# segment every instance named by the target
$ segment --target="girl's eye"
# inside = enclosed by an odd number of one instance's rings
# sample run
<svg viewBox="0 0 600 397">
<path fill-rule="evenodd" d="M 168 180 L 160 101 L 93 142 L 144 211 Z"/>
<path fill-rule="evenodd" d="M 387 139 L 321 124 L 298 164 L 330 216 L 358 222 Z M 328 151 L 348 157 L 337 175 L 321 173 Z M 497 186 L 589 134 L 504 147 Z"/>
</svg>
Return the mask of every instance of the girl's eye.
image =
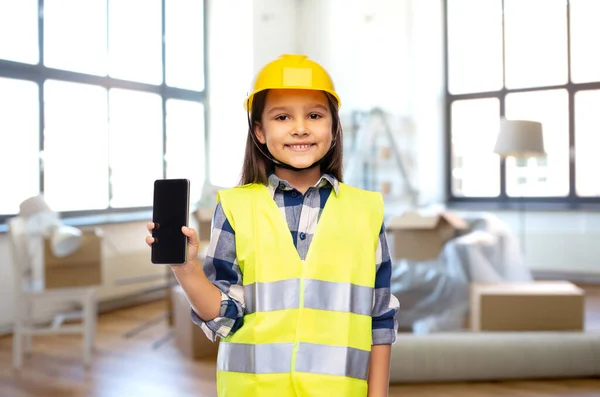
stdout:
<svg viewBox="0 0 600 397">
<path fill-rule="evenodd" d="M 279 121 L 284 121 L 289 117 L 286 115 L 280 115 L 275 118 L 275 119 Z"/>
<path fill-rule="evenodd" d="M 319 114 L 315 113 L 311 113 L 309 116 L 311 120 L 312 119 L 315 120 L 320 118 L 323 117 Z"/>
</svg>

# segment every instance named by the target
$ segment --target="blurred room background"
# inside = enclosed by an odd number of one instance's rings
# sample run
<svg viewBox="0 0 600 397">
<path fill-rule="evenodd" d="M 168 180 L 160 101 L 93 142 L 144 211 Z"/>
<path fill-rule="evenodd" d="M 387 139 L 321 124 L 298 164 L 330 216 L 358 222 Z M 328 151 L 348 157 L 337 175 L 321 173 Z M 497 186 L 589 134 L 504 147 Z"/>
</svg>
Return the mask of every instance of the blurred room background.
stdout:
<svg viewBox="0 0 600 397">
<path fill-rule="evenodd" d="M 302 53 L 321 63 L 331 73 L 341 98 L 347 183 L 384 193 L 390 242 L 394 252 L 394 290 L 400 300 L 405 335 L 464 332 L 474 307 L 469 287 L 475 282 L 554 280 L 571 285 L 582 300 L 564 310 L 570 314 L 582 310 L 576 331 L 585 334 L 600 330 L 596 284 L 600 283 L 600 181 L 598 174 L 597 136 L 600 129 L 600 55 L 598 49 L 600 2 L 585 0 L 0 0 L 0 287 L 0 370 L 0 396 L 48 396 L 65 389 L 91 396 L 214 395 L 214 352 L 185 320 L 174 318 L 180 298 L 167 268 L 150 264 L 145 225 L 151 218 L 153 181 L 162 178 L 188 178 L 191 182 L 191 224 L 207 234 L 216 189 L 238 184 L 248 124 L 242 105 L 255 73 L 266 63 L 284 53 Z M 91 288 L 97 325 L 91 375 L 79 372 L 80 338 L 69 336 L 36 336 L 20 376 L 13 369 L 12 332 L 24 309 L 20 304 L 22 271 L 49 286 L 52 271 L 59 289 Z M 22 202 L 42 194 L 48 227 L 23 232 L 32 247 L 18 268 L 11 244 L 8 222 L 23 212 Z M 542 152 L 519 155 L 498 150 L 502 119 L 540 122 Z M 59 227 L 71 226 L 86 232 L 77 241 L 85 256 L 69 264 L 82 273 L 70 281 L 57 270 L 68 264 L 48 248 L 60 246 Z M 600 383 L 589 380 L 600 375 L 600 347 L 585 340 L 588 366 L 570 376 L 587 379 L 571 386 L 585 395 L 600 395 Z M 33 310 L 34 323 L 69 323 L 69 319 L 82 317 L 71 303 L 42 300 Z M 131 363 L 145 363 L 157 377 L 152 380 L 126 363 L 114 364 L 115 354 L 131 350 Z M 424 242 L 439 241 L 439 246 L 420 246 L 417 257 L 399 248 L 406 233 Z M 168 388 L 169 378 L 160 379 L 162 359 L 185 387 Z M 437 395 L 435 385 L 428 394 L 419 394 L 422 389 L 398 386 L 393 395 Z M 402 217 L 410 213 L 439 222 L 426 227 Z M 421 374 L 423 381 L 474 381 L 478 377 L 439 378 Z M 475 278 L 483 262 L 494 269 L 494 276 Z M 47 387 L 50 371 L 64 380 Z M 210 361 L 191 359 L 195 348 Z M 451 235 L 441 234 L 445 220 L 451 227 Z M 119 377 L 127 374 L 138 383 L 128 383 Z M 394 383 L 411 383 L 399 374 Z M 540 299 L 545 310 L 557 306 Z M 119 381 L 102 381 L 112 373 Z M 504 258 L 485 256 L 493 251 Z M 461 226 L 446 219 L 459 218 Z M 495 381 L 512 377 L 499 374 Z M 106 370 L 112 364 L 122 370 Z"/>
</svg>

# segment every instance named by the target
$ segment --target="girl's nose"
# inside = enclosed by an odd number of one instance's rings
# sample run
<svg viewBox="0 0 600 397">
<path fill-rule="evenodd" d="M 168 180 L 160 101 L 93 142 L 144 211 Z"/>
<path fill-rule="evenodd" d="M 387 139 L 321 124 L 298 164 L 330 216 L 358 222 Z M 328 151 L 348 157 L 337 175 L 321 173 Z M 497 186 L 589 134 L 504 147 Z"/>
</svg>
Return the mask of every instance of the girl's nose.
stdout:
<svg viewBox="0 0 600 397">
<path fill-rule="evenodd" d="M 297 121 L 294 129 L 294 133 L 297 134 L 302 135 L 307 133 L 308 132 L 306 126 L 305 120 L 301 119 Z"/>
</svg>

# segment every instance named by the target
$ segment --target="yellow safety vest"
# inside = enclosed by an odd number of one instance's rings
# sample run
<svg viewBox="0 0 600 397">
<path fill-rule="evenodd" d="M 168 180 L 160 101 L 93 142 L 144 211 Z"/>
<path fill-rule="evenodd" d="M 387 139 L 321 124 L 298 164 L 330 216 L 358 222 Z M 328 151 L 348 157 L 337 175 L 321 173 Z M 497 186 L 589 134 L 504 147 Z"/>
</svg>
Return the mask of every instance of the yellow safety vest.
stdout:
<svg viewBox="0 0 600 397">
<path fill-rule="evenodd" d="M 219 397 L 363 397 L 367 395 L 367 379 L 372 339 L 372 310 L 378 238 L 383 219 L 383 200 L 379 193 L 365 191 L 340 183 L 338 195 L 332 192 L 323 210 L 305 260 L 300 259 L 284 216 L 272 198 L 266 185 L 252 184 L 220 191 L 219 197 L 224 213 L 235 231 L 237 260 L 243 275 L 243 284 L 246 306 L 243 325 L 234 333 L 221 341 L 217 361 L 217 388 Z"/>
</svg>

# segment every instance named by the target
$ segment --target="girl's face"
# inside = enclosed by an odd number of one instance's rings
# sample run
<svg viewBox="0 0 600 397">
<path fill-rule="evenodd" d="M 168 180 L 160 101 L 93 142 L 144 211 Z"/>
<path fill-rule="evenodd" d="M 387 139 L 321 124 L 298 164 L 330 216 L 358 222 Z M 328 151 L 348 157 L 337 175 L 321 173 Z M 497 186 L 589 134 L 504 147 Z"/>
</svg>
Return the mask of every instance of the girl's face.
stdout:
<svg viewBox="0 0 600 397">
<path fill-rule="evenodd" d="M 274 158 L 282 162 L 297 168 L 307 167 L 319 160 L 327 153 L 332 143 L 332 117 L 325 92 L 320 91 L 291 89 L 275 89 L 268 92 L 261 120 L 261 125 L 256 126 L 255 131 L 257 138 L 262 144 L 266 144 L 269 151 Z"/>
</svg>

